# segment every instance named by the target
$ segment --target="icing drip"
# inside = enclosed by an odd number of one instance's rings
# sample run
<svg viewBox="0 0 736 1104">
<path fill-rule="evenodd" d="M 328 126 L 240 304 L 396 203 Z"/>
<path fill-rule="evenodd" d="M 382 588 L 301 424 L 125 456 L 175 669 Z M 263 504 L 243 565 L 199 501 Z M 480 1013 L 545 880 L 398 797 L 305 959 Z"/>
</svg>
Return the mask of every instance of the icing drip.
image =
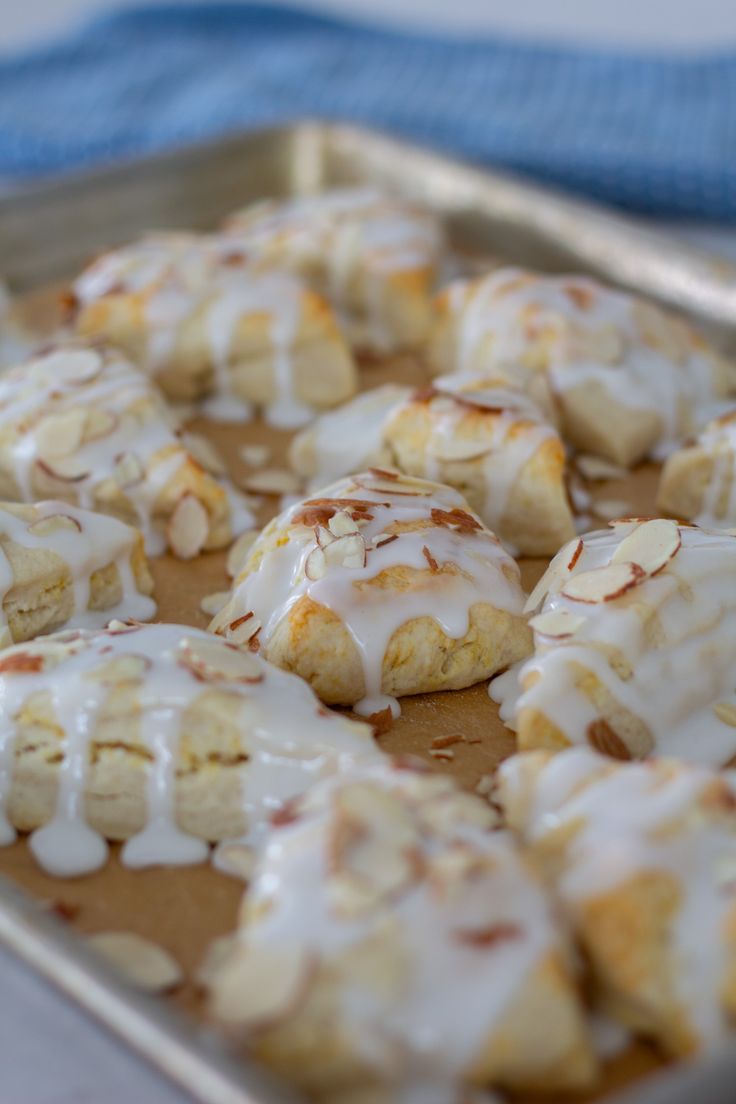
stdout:
<svg viewBox="0 0 736 1104">
<path fill-rule="evenodd" d="M 537 711 L 553 723 L 570 743 L 586 743 L 602 713 L 581 682 L 581 668 L 593 674 L 615 701 L 643 724 L 643 736 L 621 737 L 635 756 L 655 751 L 711 764 L 722 764 L 736 753 L 736 728 L 729 709 L 736 709 L 736 601 L 736 536 L 684 526 L 678 530 L 682 544 L 664 568 L 644 577 L 621 595 L 586 602 L 564 594 L 571 578 L 610 565 L 621 542 L 637 529 L 637 522 L 616 522 L 607 530 L 590 533 L 564 547 L 550 565 L 538 598 L 547 587 L 541 614 L 562 614 L 574 619 L 569 634 L 555 638 L 535 629 L 535 653 L 519 670 L 520 693 L 515 708 L 517 720 L 523 710 Z M 492 693 L 495 700 L 507 698 L 513 676 L 503 676 L 504 683 L 494 679 Z M 513 705 L 506 701 L 505 712 L 510 713 Z"/>
<path fill-rule="evenodd" d="M 122 495 L 133 508 L 149 554 L 161 554 L 167 541 L 153 515 L 162 492 L 189 460 L 189 455 L 175 434 L 168 409 L 149 381 L 118 354 L 75 344 L 54 349 L 0 376 L 0 423 L 10 434 L 8 449 L 18 497 L 25 502 L 35 501 L 34 479 L 39 472 L 54 480 L 56 496 L 72 499 L 85 509 L 104 508 L 105 490 Z"/>
<path fill-rule="evenodd" d="M 660 420 L 660 431 L 649 453 L 661 459 L 681 442 L 683 436 L 705 421 L 716 403 L 714 362 L 685 324 L 661 313 L 657 308 L 579 276 L 540 276 L 517 269 L 501 269 L 478 281 L 459 283 L 450 289 L 448 307 L 456 322 L 456 366 L 460 371 L 477 370 L 504 372 L 521 386 L 534 388 L 536 378 L 545 373 L 547 389 L 559 395 L 590 382 L 601 385 L 612 400 L 626 408 L 651 412 Z"/>
<path fill-rule="evenodd" d="M 293 347 L 298 335 L 304 295 L 302 285 L 283 273 L 258 273 L 249 264 L 249 251 L 232 238 L 218 236 L 172 233 L 151 235 L 99 258 L 76 282 L 73 290 L 83 306 L 110 294 L 126 293 L 146 295 L 146 316 L 150 337 L 144 367 L 154 375 L 173 364 L 181 329 L 197 313 L 204 309 L 207 350 L 214 373 L 212 393 L 202 407 L 211 418 L 231 422 L 247 421 L 252 415 L 252 408 L 233 389 L 234 347 L 237 330 L 244 322 L 265 315 L 269 321 L 269 335 L 273 350 L 273 380 L 276 399 L 264 409 L 267 422 L 282 429 L 304 425 L 314 412 L 296 399 L 294 392 Z"/>
<path fill-rule="evenodd" d="M 40 864 L 50 873 L 65 876 L 86 873 L 103 865 L 107 851 L 104 838 L 87 823 L 85 806 L 92 745 L 105 746 L 105 710 L 112 694 L 124 690 L 131 699 L 131 725 L 138 728 L 131 742 L 140 743 L 151 758 L 147 784 L 148 815 L 145 827 L 125 844 L 121 859 L 128 866 L 200 862 L 208 853 L 207 844 L 178 828 L 174 798 L 177 769 L 181 769 L 179 743 L 184 715 L 204 695 L 220 694 L 239 705 L 234 723 L 241 734 L 243 763 L 236 768 L 242 780 L 242 814 L 251 831 L 259 832 L 272 813 L 322 775 L 351 767 L 358 758 L 380 757 L 368 730 L 322 708 L 306 684 L 257 658 L 198 630 L 172 625 L 115 624 L 106 632 L 63 632 L 8 649 L 0 658 L 0 841 L 7 843 L 14 837 L 5 812 L 12 784 L 17 720 L 32 696 L 47 695 L 52 716 L 64 732 L 57 807 L 52 820 L 31 835 L 31 846 Z"/>
<path fill-rule="evenodd" d="M 360 772 L 338 785 L 327 783 L 315 789 L 293 809 L 289 824 L 273 828 L 246 895 L 239 953 L 259 955 L 285 948 L 330 972 L 341 1032 L 345 1033 L 355 1061 L 366 1066 L 370 1076 L 403 1086 L 439 1082 L 444 1091 L 438 1099 L 451 1099 L 449 1085 L 464 1074 L 505 1023 L 505 1013 L 541 963 L 561 950 L 545 897 L 522 863 L 508 833 L 488 831 L 494 815 L 475 798 L 459 794 L 449 778 L 433 779 L 382 766 Z M 370 969 L 377 982 L 372 986 L 361 950 L 381 940 Z M 458 938 L 458 932 L 499 932 L 498 942 Z M 299 1001 L 294 1002 L 277 1024 L 299 1017 Z M 445 808 L 444 829 L 432 817 Z M 399 1099 L 426 1099 L 415 1092 Z"/>
<path fill-rule="evenodd" d="M 704 527 L 719 528 L 736 526 L 736 411 L 711 422 L 699 437 L 697 443 L 713 457 L 713 469 L 710 481 L 705 489 L 701 512 L 695 520 Z"/>
<path fill-rule="evenodd" d="M 533 845 L 544 847 L 549 835 L 567 841 L 561 874 L 556 880 L 557 892 L 575 924 L 579 921 L 586 901 L 624 886 L 640 873 L 664 871 L 675 878 L 681 894 L 681 902 L 668 931 L 673 946 L 668 956 L 675 984 L 675 997 L 703 1046 L 710 1048 L 725 1042 L 730 1030 L 718 999 L 728 963 L 724 921 L 734 908 L 733 862 L 736 851 L 736 820 L 726 812 L 726 802 L 720 812 L 709 793 L 721 777 L 708 770 L 665 760 L 639 764 L 616 764 L 588 749 L 574 748 L 556 755 L 534 775 L 528 808 L 522 814 L 522 834 Z M 515 793 L 524 792 L 527 763 L 533 756 L 514 756 L 499 767 L 502 799 L 513 809 Z"/>
<path fill-rule="evenodd" d="M 250 612 L 260 625 L 260 643 L 266 647 L 273 633 L 303 596 L 331 610 L 342 620 L 361 658 L 366 692 L 354 711 L 368 716 L 390 707 L 394 717 L 400 712 L 397 700 L 382 692 L 383 660 L 393 634 L 406 622 L 431 616 L 447 636 L 458 640 L 468 632 L 471 609 L 477 603 L 490 603 L 502 610 L 519 614 L 523 601 L 517 566 L 493 535 L 468 512 L 464 498 L 450 488 L 388 474 L 365 473 L 326 489 L 314 505 L 328 504 L 323 522 L 313 523 L 314 509 L 308 500 L 287 508 L 269 527 L 259 543 L 268 543 L 268 534 L 284 532 L 289 539 L 280 540 L 261 557 L 256 570 L 246 570 L 236 581 L 230 601 L 213 622 L 211 630 L 228 634 L 228 627 Z M 424 576 L 414 588 L 401 590 L 363 585 L 398 566 L 415 570 Z M 337 525 L 344 529 L 343 544 L 324 550 L 322 544 L 330 545 Z M 351 500 L 357 500 L 365 506 L 351 511 Z"/>
</svg>

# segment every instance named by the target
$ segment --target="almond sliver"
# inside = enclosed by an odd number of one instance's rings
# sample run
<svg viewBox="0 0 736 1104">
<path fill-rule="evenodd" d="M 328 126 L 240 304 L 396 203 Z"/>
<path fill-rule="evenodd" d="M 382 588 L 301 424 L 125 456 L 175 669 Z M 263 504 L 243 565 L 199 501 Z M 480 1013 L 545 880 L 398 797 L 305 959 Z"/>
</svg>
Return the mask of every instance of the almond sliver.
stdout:
<svg viewBox="0 0 736 1104">
<path fill-rule="evenodd" d="M 583 572 L 568 579 L 561 591 L 564 596 L 575 601 L 593 604 L 614 600 L 624 594 L 646 577 L 644 570 L 636 563 L 627 562 L 613 564 Z"/>
<path fill-rule="evenodd" d="M 612 557 L 611 564 L 633 563 L 637 565 L 648 575 L 654 575 L 661 571 L 677 553 L 681 545 L 681 536 L 677 523 L 666 519 L 656 519 L 641 523 L 620 542 Z"/>
</svg>

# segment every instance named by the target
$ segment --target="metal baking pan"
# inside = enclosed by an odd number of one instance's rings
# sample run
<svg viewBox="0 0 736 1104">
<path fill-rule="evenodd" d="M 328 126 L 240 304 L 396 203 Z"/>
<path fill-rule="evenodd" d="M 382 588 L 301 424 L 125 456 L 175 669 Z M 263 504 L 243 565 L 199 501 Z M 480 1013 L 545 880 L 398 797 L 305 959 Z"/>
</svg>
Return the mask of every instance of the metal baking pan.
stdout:
<svg viewBox="0 0 736 1104">
<path fill-rule="evenodd" d="M 652 297 L 688 313 L 710 331 L 724 348 L 736 350 L 736 266 L 591 204 L 576 201 L 496 171 L 475 168 L 362 128 L 306 120 L 281 128 L 233 136 L 210 143 L 45 183 L 33 183 L 0 198 L 0 269 L 14 291 L 25 292 L 70 276 L 93 254 L 150 228 L 208 228 L 237 206 L 263 196 L 310 192 L 345 183 L 376 183 L 431 205 L 446 218 L 455 245 L 546 270 L 585 271 Z M 10 882 L 0 878 L 0 942 L 201 1104 L 287 1104 L 297 1099 L 293 1093 L 247 1063 L 231 1057 L 212 1034 L 190 1022 L 163 1001 L 134 993 L 111 974 L 68 929 Z M 695 1094 L 706 1104 L 732 1104 L 736 1079 L 736 1042 L 715 1056 L 652 1075 L 614 1098 L 622 1104 L 691 1104 Z"/>
</svg>

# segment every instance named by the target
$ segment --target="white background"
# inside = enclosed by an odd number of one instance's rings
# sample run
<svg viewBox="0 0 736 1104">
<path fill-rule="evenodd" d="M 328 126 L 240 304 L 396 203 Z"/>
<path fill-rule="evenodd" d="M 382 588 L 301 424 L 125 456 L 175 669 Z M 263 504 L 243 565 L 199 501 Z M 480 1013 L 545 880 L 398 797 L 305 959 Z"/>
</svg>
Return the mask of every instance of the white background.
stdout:
<svg viewBox="0 0 736 1104">
<path fill-rule="evenodd" d="M 736 46 L 736 0 L 546 0 L 312 0 L 311 7 L 449 34 L 472 30 L 498 31 L 566 42 L 687 52 Z M 81 1016 L 0 952 L 1 995 L 0 1001 L 0 1104 L 185 1104 L 185 1099 L 137 1064 Z M 126 0 L 0 0 L 0 52 L 6 53 L 45 41 L 91 16 L 126 6 Z M 715 231 L 708 237 L 722 247 Z"/>
</svg>

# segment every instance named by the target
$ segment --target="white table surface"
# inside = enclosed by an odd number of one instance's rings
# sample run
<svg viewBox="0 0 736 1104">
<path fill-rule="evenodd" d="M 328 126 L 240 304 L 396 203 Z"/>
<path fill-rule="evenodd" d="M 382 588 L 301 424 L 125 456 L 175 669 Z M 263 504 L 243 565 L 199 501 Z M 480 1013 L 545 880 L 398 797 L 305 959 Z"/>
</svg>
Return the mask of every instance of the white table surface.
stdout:
<svg viewBox="0 0 736 1104">
<path fill-rule="evenodd" d="M 84 1015 L 0 949 L 0 1104 L 186 1104 L 188 1098 L 132 1057 Z M 450 33 L 478 29 L 568 41 L 688 52 L 736 45 L 736 0 L 618 0 L 614 5 L 595 0 L 487 0 L 402 0 L 311 0 L 316 8 Z M 131 0 L 7 0 L 0 9 L 0 53 L 42 42 L 90 15 L 133 4 Z M 690 237 L 736 259 L 736 234 L 721 228 L 687 228 Z"/>
</svg>

